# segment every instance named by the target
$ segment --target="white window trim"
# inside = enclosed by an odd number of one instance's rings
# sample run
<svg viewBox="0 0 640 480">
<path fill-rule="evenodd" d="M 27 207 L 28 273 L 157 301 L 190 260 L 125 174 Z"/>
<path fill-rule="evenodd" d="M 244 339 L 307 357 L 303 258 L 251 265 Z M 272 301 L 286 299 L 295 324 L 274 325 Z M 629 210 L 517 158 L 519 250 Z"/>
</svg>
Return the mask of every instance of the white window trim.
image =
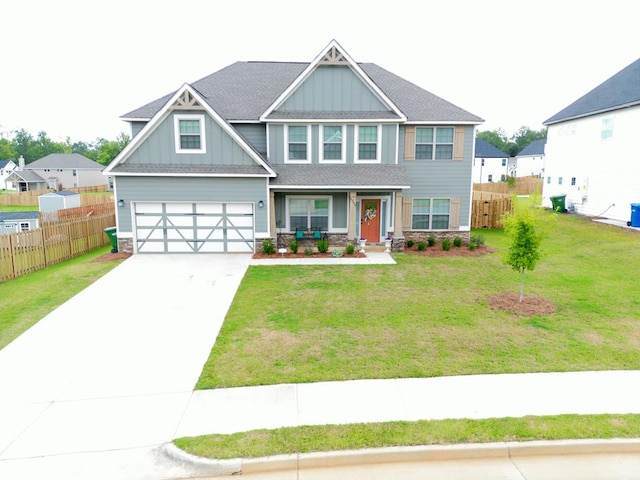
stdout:
<svg viewBox="0 0 640 480">
<path fill-rule="evenodd" d="M 381 145 L 382 141 L 381 134 L 382 130 L 380 124 L 376 125 L 366 124 L 356 124 L 354 130 L 354 163 L 367 164 L 381 164 Z M 362 160 L 359 159 L 359 126 L 373 126 L 377 127 L 376 159 L 372 159 Z"/>
<path fill-rule="evenodd" d="M 189 154 L 201 154 L 206 153 L 205 117 L 204 115 L 184 114 L 176 114 L 174 117 L 174 135 L 175 149 L 176 153 Z M 200 149 L 182 149 L 180 139 L 180 120 L 198 120 L 200 124 Z"/>
<path fill-rule="evenodd" d="M 426 126 L 422 125 L 420 126 L 416 126 L 416 131 L 414 149 L 414 157 L 416 161 L 452 161 L 454 156 L 455 146 L 455 127 L 448 126 L 444 125 L 440 126 Z M 433 140 L 430 144 L 418 142 L 417 130 L 421 128 L 433 128 Z M 453 139 L 451 143 L 441 143 L 437 142 L 437 130 L 441 128 L 453 129 Z M 436 145 L 452 145 L 452 159 L 436 159 Z M 432 154 L 431 159 L 417 159 L 417 145 L 432 145 Z M 484 167 L 484 159 L 482 159 L 482 164 Z"/>
<path fill-rule="evenodd" d="M 411 223 L 411 231 L 449 231 L 451 228 L 451 197 L 414 197 L 412 200 Z M 429 229 L 413 229 L 413 209 L 415 200 L 423 200 L 428 198 L 430 201 L 429 224 Z M 448 224 L 448 228 L 444 229 L 436 229 L 432 228 L 433 214 L 433 200 L 449 200 L 449 214 L 448 212 L 449 219 Z M 439 213 L 435 215 L 440 215 Z"/>
<path fill-rule="evenodd" d="M 285 124 L 284 127 L 284 163 L 289 164 L 311 164 L 310 152 L 311 154 L 311 125 Z M 293 160 L 289 159 L 289 137 L 288 132 L 290 126 L 302 126 L 306 127 L 307 135 L 306 134 L 307 155 L 307 159 L 295 159 Z"/>
<path fill-rule="evenodd" d="M 20 222 L 19 225 L 19 231 L 28 231 L 32 228 L 30 228 L 30 223 L 26 222 Z"/>
<path fill-rule="evenodd" d="M 290 219 L 290 210 L 289 205 L 290 199 L 301 200 L 328 200 L 328 232 L 333 232 L 331 229 L 332 221 L 333 201 L 333 197 L 330 195 L 317 195 L 319 196 L 311 195 L 300 196 L 298 195 L 286 195 L 285 198 L 285 202 L 286 230 L 290 233 L 295 233 L 291 230 Z"/>
<path fill-rule="evenodd" d="M 346 125 L 340 124 L 336 124 L 332 123 L 325 126 L 339 126 L 341 129 L 342 142 L 341 143 L 341 159 L 324 159 L 324 129 L 325 125 L 321 124 L 319 131 L 319 163 L 340 164 L 346 163 L 346 132 L 347 130 Z"/>
</svg>

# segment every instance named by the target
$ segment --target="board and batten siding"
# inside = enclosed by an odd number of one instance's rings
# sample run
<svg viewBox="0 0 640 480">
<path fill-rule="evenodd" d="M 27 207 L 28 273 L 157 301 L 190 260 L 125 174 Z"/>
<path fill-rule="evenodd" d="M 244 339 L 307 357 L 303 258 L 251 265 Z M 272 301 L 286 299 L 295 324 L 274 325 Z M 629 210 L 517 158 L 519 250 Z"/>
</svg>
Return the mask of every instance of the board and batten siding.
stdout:
<svg viewBox="0 0 640 480">
<path fill-rule="evenodd" d="M 149 136 L 130 156 L 126 161 L 131 164 L 193 164 L 240 165 L 254 165 L 255 161 L 247 153 L 227 132 L 204 111 L 174 111 L 168 117 L 163 120 Z M 188 153 L 190 154 L 176 153 L 174 126 L 174 118 L 175 114 L 203 114 L 205 119 L 206 145 L 206 153 L 200 154 Z"/>
<path fill-rule="evenodd" d="M 472 163 L 474 143 L 474 126 L 461 126 L 455 127 L 454 138 L 454 160 L 415 160 L 413 156 L 415 140 L 415 125 L 402 127 L 400 134 L 400 144 L 399 149 L 401 160 L 411 181 L 411 189 L 403 192 L 404 201 L 404 220 L 408 219 L 406 214 L 407 206 L 414 198 L 452 198 L 452 216 L 459 208 L 458 223 L 453 220 L 451 227 L 469 228 L 471 199 Z"/>
<path fill-rule="evenodd" d="M 399 128 L 397 124 L 382 124 L 380 133 L 381 149 L 381 164 L 396 164 L 397 133 Z M 284 164 L 287 153 L 287 147 L 284 142 L 284 129 L 288 126 L 281 124 L 269 124 L 269 147 L 270 153 L 268 157 L 270 162 L 274 164 Z M 320 146 L 321 144 L 319 124 L 312 124 L 309 132 L 311 137 L 309 143 L 311 163 L 315 164 L 319 164 Z M 351 124 L 347 124 L 344 130 L 346 146 L 346 164 L 353 164 L 355 155 L 355 133 L 358 125 Z M 328 123 L 334 125 L 344 125 L 337 121 Z M 368 123 L 365 125 L 372 125 Z"/>
<path fill-rule="evenodd" d="M 354 112 L 361 112 L 390 111 L 358 76 L 348 66 L 318 66 L 276 111 L 291 111 Z"/>
<path fill-rule="evenodd" d="M 256 205 L 261 199 L 265 204 L 264 208 L 255 208 L 255 232 L 268 232 L 268 203 L 267 178 L 232 178 L 154 177 L 125 177 L 119 176 L 114 179 L 118 199 L 125 200 L 125 206 L 116 208 L 119 232 L 132 232 L 131 202 L 196 202 L 251 203 Z"/>
<path fill-rule="evenodd" d="M 232 125 L 249 144 L 261 154 L 265 156 L 267 152 L 266 141 L 266 128 L 265 124 L 258 124 L 252 123 L 250 124 L 234 124 Z"/>
</svg>

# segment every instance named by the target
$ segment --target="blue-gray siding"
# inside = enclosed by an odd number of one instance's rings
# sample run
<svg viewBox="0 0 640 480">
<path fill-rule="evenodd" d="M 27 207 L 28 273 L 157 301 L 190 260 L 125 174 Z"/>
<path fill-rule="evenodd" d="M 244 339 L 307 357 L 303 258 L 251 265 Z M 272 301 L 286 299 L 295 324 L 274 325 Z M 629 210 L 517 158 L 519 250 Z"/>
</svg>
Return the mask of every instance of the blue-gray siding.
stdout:
<svg viewBox="0 0 640 480">
<path fill-rule="evenodd" d="M 404 127 L 400 133 L 400 157 L 411 181 L 411 189 L 403 191 L 403 196 L 416 197 L 443 198 L 460 197 L 460 227 L 469 227 L 471 190 L 472 156 L 474 141 L 474 126 L 466 126 L 465 130 L 463 156 L 463 160 L 422 160 L 404 161 Z"/>
<path fill-rule="evenodd" d="M 233 127 L 243 136 L 245 140 L 255 148 L 258 152 L 266 157 L 267 152 L 266 139 L 266 128 L 265 124 L 233 124 Z"/>
<path fill-rule="evenodd" d="M 320 66 L 303 82 L 278 110 L 285 111 L 319 111 L 330 112 L 345 111 L 349 112 L 362 111 L 372 112 L 389 110 L 349 67 L 343 66 Z"/>
<path fill-rule="evenodd" d="M 119 232 L 132 232 L 131 211 L 131 202 L 178 202 L 182 201 L 191 202 L 221 202 L 252 203 L 257 204 L 261 199 L 265 204 L 265 208 L 255 208 L 255 232 L 264 232 L 268 231 L 268 209 L 266 208 L 268 197 L 266 178 L 197 178 L 177 177 L 173 178 L 161 177 L 116 177 L 116 188 L 117 198 L 125 201 L 125 207 L 115 208 L 118 219 Z"/>
<path fill-rule="evenodd" d="M 255 161 L 248 154 L 226 131 L 205 112 L 195 112 L 205 114 L 206 154 L 186 154 L 176 153 L 174 133 L 174 114 L 194 114 L 194 111 L 175 111 L 161 122 L 154 131 L 150 134 L 149 138 L 136 149 L 127 160 L 128 163 L 177 164 L 194 164 L 203 165 L 207 164 L 226 165 L 255 165 Z"/>
</svg>

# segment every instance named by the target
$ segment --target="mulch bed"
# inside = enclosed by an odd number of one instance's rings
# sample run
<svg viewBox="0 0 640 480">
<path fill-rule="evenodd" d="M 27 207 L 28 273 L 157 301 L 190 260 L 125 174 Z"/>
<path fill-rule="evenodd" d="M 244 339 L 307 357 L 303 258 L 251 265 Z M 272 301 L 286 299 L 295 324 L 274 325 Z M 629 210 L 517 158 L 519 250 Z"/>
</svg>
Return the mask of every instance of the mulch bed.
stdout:
<svg viewBox="0 0 640 480">
<path fill-rule="evenodd" d="M 130 257 L 132 254 L 120 252 L 115 253 L 111 253 L 109 252 L 93 259 L 92 262 L 106 262 L 125 259 Z"/>
<path fill-rule="evenodd" d="M 299 252 L 295 254 L 290 252 L 284 253 L 285 254 L 276 253 L 268 255 L 262 252 L 258 252 L 253 255 L 252 259 L 278 259 L 285 258 L 289 259 L 294 258 L 334 258 L 331 252 L 323 253 L 315 252 L 310 255 L 308 255 Z M 343 253 L 342 257 L 338 258 L 366 258 L 366 253 L 354 252 L 354 254 L 347 254 Z"/>
<path fill-rule="evenodd" d="M 540 297 L 532 296 L 524 296 L 522 302 L 519 301 L 519 295 L 512 293 L 502 293 L 489 298 L 488 302 L 491 307 L 505 311 L 518 314 L 525 316 L 542 315 L 548 315 L 554 313 L 555 307 L 552 303 Z"/>
</svg>

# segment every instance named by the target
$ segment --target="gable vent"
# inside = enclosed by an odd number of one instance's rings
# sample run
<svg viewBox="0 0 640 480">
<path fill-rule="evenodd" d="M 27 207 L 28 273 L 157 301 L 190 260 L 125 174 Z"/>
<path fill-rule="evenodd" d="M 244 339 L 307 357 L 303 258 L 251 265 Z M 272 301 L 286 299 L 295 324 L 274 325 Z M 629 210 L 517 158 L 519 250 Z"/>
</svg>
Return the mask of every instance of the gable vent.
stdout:
<svg viewBox="0 0 640 480">
<path fill-rule="evenodd" d="M 201 109 L 201 106 L 196 100 L 190 92 L 185 90 L 178 98 L 173 105 L 174 108 L 185 109 L 185 110 L 192 109 Z"/>
<path fill-rule="evenodd" d="M 331 65 L 346 63 L 347 61 L 343 55 L 334 45 L 325 55 L 318 64 Z"/>
</svg>

